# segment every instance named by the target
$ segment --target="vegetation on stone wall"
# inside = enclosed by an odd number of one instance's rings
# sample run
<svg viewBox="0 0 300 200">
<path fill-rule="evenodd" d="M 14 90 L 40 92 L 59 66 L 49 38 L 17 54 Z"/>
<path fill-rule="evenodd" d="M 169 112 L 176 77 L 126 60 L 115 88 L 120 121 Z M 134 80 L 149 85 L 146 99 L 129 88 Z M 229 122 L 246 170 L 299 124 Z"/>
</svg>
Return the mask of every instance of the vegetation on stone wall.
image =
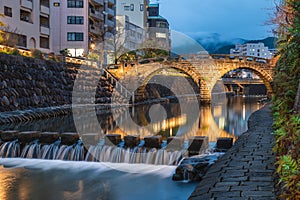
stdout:
<svg viewBox="0 0 300 200">
<path fill-rule="evenodd" d="M 279 38 L 278 43 L 279 55 L 280 57 L 276 65 L 274 85 L 275 96 L 273 100 L 274 126 L 275 130 L 274 132 L 276 139 L 276 145 L 274 149 L 277 154 L 277 171 L 281 185 L 283 185 L 283 188 L 281 192 L 281 198 L 294 200 L 300 198 L 300 116 L 293 110 L 300 76 L 300 2 L 297 0 L 283 0 L 277 7 L 277 11 L 275 16 L 274 22 L 278 24 L 277 34 Z"/>
<path fill-rule="evenodd" d="M 2 30 L 2 28 L 3 28 L 5 24 L 1 21 L 1 18 L 5 15 L 1 14 L 0 15 L 0 43 L 4 42 L 3 41 L 3 34 L 4 34 Z"/>
</svg>

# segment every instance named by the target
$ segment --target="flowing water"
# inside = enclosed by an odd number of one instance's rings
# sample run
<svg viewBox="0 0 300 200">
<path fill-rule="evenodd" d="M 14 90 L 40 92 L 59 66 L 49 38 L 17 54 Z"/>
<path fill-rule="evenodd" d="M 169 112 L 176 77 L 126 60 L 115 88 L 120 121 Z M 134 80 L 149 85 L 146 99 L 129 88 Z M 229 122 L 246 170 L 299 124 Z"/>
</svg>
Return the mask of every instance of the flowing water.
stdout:
<svg viewBox="0 0 300 200">
<path fill-rule="evenodd" d="M 170 152 L 165 149 L 150 149 L 148 154 L 143 153 L 144 149 L 139 147 L 128 149 L 115 146 L 108 146 L 101 144 L 90 146 L 87 154 L 84 158 L 84 150 L 82 144 L 78 143 L 71 146 L 60 145 L 58 141 L 52 144 L 40 145 L 36 140 L 24 147 L 21 153 L 18 141 L 3 143 L 0 149 L 0 164 L 4 167 L 0 168 L 0 199 L 150 199 L 187 199 L 195 187 L 195 183 L 185 184 L 171 181 L 171 177 L 176 167 L 169 164 L 176 164 L 183 152 L 179 150 Z M 233 137 L 235 141 L 240 134 L 247 130 L 247 121 L 251 113 L 263 106 L 257 103 L 258 98 L 233 97 L 228 99 L 216 99 L 210 107 L 200 107 L 200 112 L 195 115 L 190 114 L 188 102 L 186 106 L 187 113 L 178 112 L 178 104 L 170 104 L 164 107 L 166 111 L 166 118 L 160 121 L 151 121 L 149 114 L 150 105 L 134 107 L 130 116 L 119 114 L 120 119 L 115 120 L 116 116 L 110 113 L 98 116 L 98 121 L 104 133 L 118 133 L 123 135 L 139 133 L 142 138 L 151 134 L 162 135 L 164 139 L 170 136 L 183 136 L 186 140 L 194 136 L 208 136 L 210 145 L 215 144 L 217 137 Z M 14 125 L 7 125 L 0 127 L 3 131 L 15 129 L 22 130 L 57 131 L 62 132 L 77 131 L 71 115 L 54 119 L 37 121 L 30 123 Z M 141 132 L 126 119 L 131 116 L 136 125 L 149 127 Z M 85 116 L 83 118 L 85 128 L 92 129 L 97 126 L 84 120 Z M 58 159 L 50 161 L 41 159 Z M 145 163 L 143 164 L 132 164 L 134 163 Z"/>
</svg>

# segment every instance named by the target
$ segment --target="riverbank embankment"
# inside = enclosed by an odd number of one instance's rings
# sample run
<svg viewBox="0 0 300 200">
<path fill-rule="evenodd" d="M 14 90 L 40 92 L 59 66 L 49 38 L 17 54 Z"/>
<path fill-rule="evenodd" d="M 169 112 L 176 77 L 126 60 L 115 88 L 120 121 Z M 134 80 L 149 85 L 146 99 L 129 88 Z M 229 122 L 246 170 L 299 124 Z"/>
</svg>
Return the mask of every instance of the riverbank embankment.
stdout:
<svg viewBox="0 0 300 200">
<path fill-rule="evenodd" d="M 275 192 L 275 168 L 274 164 L 275 160 L 275 156 L 272 150 L 274 143 L 274 137 L 272 134 L 272 125 L 273 119 L 271 115 L 270 106 L 268 105 L 251 115 L 248 121 L 248 130 L 240 136 L 232 148 L 213 165 L 208 171 L 189 198 L 190 200 L 211 199 L 215 200 L 224 199 L 233 199 L 238 200 L 253 199 L 257 200 L 262 199 L 276 199 Z"/>
</svg>

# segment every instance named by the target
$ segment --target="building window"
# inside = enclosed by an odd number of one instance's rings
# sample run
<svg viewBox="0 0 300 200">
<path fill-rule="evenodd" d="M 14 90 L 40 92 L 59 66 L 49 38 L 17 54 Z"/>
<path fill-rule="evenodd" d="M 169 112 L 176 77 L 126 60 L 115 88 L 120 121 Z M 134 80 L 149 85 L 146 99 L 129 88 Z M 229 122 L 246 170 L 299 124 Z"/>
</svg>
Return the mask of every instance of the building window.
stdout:
<svg viewBox="0 0 300 200">
<path fill-rule="evenodd" d="M 54 2 L 53 5 L 55 7 L 59 7 L 60 6 L 60 2 Z"/>
<path fill-rule="evenodd" d="M 50 4 L 49 0 L 40 0 L 40 3 L 41 5 L 49 8 Z"/>
<path fill-rule="evenodd" d="M 134 4 L 130 4 L 130 11 L 134 11 Z"/>
<path fill-rule="evenodd" d="M 18 40 L 17 45 L 18 46 L 23 47 L 27 47 L 27 36 L 23 35 L 17 35 Z"/>
<path fill-rule="evenodd" d="M 12 8 L 4 6 L 4 15 L 10 17 L 12 17 Z"/>
<path fill-rule="evenodd" d="M 167 24 L 164 22 L 156 22 L 156 27 L 159 28 L 167 28 Z"/>
<path fill-rule="evenodd" d="M 84 24 L 84 20 L 83 16 L 68 16 L 67 19 L 67 23 L 70 24 Z"/>
<path fill-rule="evenodd" d="M 40 16 L 40 26 L 44 27 L 49 28 L 49 18 L 42 16 Z"/>
<path fill-rule="evenodd" d="M 20 20 L 23 21 L 27 22 L 32 23 L 31 14 L 30 12 L 24 10 L 20 10 Z"/>
<path fill-rule="evenodd" d="M 49 38 L 44 37 L 40 37 L 40 48 L 50 49 L 49 48 Z"/>
<path fill-rule="evenodd" d="M 70 41 L 83 41 L 83 33 L 81 32 L 68 32 L 67 35 L 67 40 Z"/>
<path fill-rule="evenodd" d="M 124 6 L 124 11 L 130 11 L 130 6 Z"/>
<path fill-rule="evenodd" d="M 144 11 L 144 4 L 140 4 L 140 11 Z"/>
<path fill-rule="evenodd" d="M 67 3 L 67 7 L 70 8 L 83 8 L 83 0 L 68 0 Z"/>
</svg>

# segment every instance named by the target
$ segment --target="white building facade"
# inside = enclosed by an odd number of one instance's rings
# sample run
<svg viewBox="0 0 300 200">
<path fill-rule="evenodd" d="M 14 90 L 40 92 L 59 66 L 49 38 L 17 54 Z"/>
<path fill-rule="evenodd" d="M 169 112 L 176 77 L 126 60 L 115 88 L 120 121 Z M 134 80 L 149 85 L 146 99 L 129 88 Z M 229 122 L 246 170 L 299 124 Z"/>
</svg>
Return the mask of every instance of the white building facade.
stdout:
<svg viewBox="0 0 300 200">
<path fill-rule="evenodd" d="M 125 15 L 120 15 L 122 16 L 116 16 L 116 28 L 117 32 L 121 33 L 120 37 L 121 41 L 121 44 L 123 44 L 125 49 L 129 51 L 135 50 L 139 49 L 145 38 L 145 33 L 144 29 L 131 22 L 130 23 L 129 17 Z"/>
<path fill-rule="evenodd" d="M 4 17 L 0 19 L 6 25 L 3 29 L 5 32 L 10 33 L 10 38 L 14 38 L 15 42 L 11 45 L 15 46 L 19 48 L 30 49 L 38 49 L 46 53 L 50 53 L 52 48 L 52 42 L 53 38 L 50 31 L 51 27 L 50 23 L 51 19 L 50 6 L 50 0 L 20 0 L 16 1 L 8 0 L 0 0 L 0 13 L 4 14 Z"/>
<path fill-rule="evenodd" d="M 246 43 L 244 44 L 236 44 L 234 49 L 230 49 L 230 54 L 236 54 L 240 56 L 245 56 L 254 57 L 258 58 L 271 59 L 274 54 L 274 51 L 270 51 L 267 46 L 264 45 L 264 43 Z"/>
<path fill-rule="evenodd" d="M 116 16 L 116 30 L 120 33 L 122 33 L 121 39 L 123 42 L 124 48 L 129 51 L 134 50 L 141 48 L 141 44 L 142 44 L 146 37 L 147 18 L 148 14 L 147 9 L 149 2 L 149 0 L 117 0 Z"/>
<path fill-rule="evenodd" d="M 128 16 L 130 23 L 131 23 L 142 28 L 148 27 L 147 26 L 147 8 L 149 4 L 149 0 L 116 0 L 116 15 L 119 16 Z"/>
</svg>

